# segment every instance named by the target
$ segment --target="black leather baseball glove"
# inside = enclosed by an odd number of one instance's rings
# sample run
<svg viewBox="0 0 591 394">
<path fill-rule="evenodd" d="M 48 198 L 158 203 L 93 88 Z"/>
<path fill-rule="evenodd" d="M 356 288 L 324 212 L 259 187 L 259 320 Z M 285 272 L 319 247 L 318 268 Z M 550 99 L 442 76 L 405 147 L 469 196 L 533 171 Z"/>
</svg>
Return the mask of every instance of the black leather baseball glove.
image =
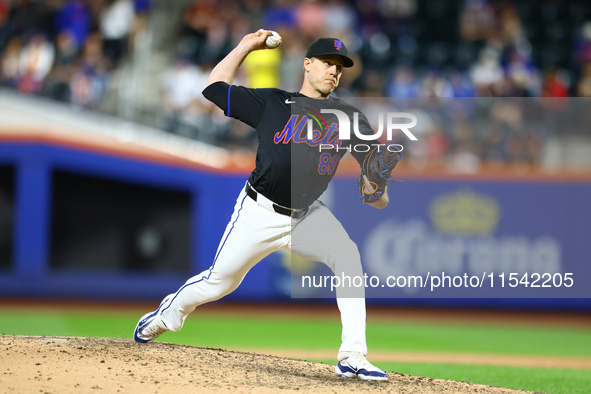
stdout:
<svg viewBox="0 0 591 394">
<path fill-rule="evenodd" d="M 395 151 L 391 152 L 386 146 L 375 146 L 366 156 L 361 167 L 361 173 L 358 182 L 363 203 L 373 203 L 377 201 L 384 195 L 386 186 L 395 182 L 389 180 L 392 171 L 396 166 L 402 155 L 402 151 Z M 364 180 L 364 174 L 368 179 L 369 183 L 373 191 L 369 191 Z"/>
</svg>

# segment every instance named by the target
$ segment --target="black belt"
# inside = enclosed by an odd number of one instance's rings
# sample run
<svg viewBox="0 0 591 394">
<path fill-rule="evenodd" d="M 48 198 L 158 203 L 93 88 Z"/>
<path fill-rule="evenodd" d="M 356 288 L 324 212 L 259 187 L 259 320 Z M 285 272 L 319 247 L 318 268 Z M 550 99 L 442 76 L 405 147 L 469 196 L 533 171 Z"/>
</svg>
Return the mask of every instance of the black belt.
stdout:
<svg viewBox="0 0 591 394">
<path fill-rule="evenodd" d="M 273 210 L 277 213 L 297 219 L 301 218 L 301 217 L 305 216 L 308 211 L 308 207 L 301 210 L 297 210 L 283 207 L 273 203 Z M 247 184 L 245 188 L 246 194 L 255 201 L 257 200 L 258 193 L 254 190 Z"/>
</svg>

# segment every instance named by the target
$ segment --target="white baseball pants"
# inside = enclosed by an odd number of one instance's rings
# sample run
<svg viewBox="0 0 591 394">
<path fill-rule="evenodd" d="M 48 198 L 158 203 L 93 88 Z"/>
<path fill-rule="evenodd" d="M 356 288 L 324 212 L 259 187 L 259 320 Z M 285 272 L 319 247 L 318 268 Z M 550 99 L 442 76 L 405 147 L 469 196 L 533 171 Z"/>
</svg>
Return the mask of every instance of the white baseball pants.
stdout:
<svg viewBox="0 0 591 394">
<path fill-rule="evenodd" d="M 323 203 L 315 201 L 304 218 L 296 219 L 274 212 L 268 199 L 258 193 L 257 202 L 250 198 L 243 189 L 237 199 L 233 214 L 221 240 L 213 263 L 210 268 L 191 278 L 162 306 L 162 319 L 171 331 L 180 331 L 187 316 L 198 306 L 221 298 L 235 290 L 251 268 L 270 253 L 283 249 L 290 251 L 310 260 L 321 262 L 329 266 L 336 276 L 344 272 L 348 275 L 363 275 L 360 257 L 357 247 L 340 223 Z M 355 293 L 356 297 L 344 297 L 336 289 L 337 303 L 341 316 L 342 328 L 342 344 L 339 350 L 339 359 L 348 352 L 356 352 L 367 353 L 365 331 L 366 321 L 365 300 L 363 291 Z"/>
</svg>

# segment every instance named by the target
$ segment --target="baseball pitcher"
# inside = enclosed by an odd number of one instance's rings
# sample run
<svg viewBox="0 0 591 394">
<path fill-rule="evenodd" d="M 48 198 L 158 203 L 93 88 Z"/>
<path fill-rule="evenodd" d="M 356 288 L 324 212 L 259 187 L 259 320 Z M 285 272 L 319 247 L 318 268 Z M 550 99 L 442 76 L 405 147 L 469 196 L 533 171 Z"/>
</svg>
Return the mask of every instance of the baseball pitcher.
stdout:
<svg viewBox="0 0 591 394">
<path fill-rule="evenodd" d="M 246 36 L 212 71 L 203 95 L 230 116 L 257 129 L 259 144 L 256 157 L 256 166 L 238 196 L 233 213 L 218 247 L 213 263 L 208 269 L 191 278 L 174 293 L 164 298 L 157 310 L 146 314 L 138 321 L 133 338 L 140 343 L 149 342 L 167 331 L 180 331 L 188 315 L 198 306 L 222 298 L 237 288 L 248 271 L 263 258 L 273 252 L 283 249 L 329 266 L 335 274 L 363 275 L 359 251 L 335 216 L 318 199 L 327 187 L 346 149 L 323 152 L 317 146 L 321 139 L 342 147 L 358 141 L 354 135 L 347 141 L 338 141 L 338 128 L 327 127 L 313 135 L 306 140 L 306 129 L 298 126 L 304 117 L 292 108 L 298 99 L 314 100 L 320 108 L 347 108 L 347 103 L 329 96 L 339 84 L 343 69 L 354 65 L 343 42 L 334 38 L 321 38 L 310 44 L 303 62 L 304 78 L 301 91 L 291 93 L 276 88 L 254 89 L 232 85 L 236 72 L 248 54 L 256 50 L 272 50 L 266 38 L 277 35 L 262 29 Z M 346 293 L 337 289 L 336 297 L 342 323 L 342 342 L 337 357 L 336 374 L 345 377 L 358 377 L 364 380 L 388 380 L 387 374 L 366 360 L 367 349 L 365 333 L 366 316 L 364 292 Z M 400 156 L 384 158 L 375 152 L 361 153 L 350 151 L 363 168 L 379 167 L 377 175 L 362 170 L 360 189 L 363 202 L 382 209 L 388 205 L 387 182 L 390 173 Z M 362 134 L 373 134 L 367 119 L 362 115 L 358 125 Z"/>
</svg>

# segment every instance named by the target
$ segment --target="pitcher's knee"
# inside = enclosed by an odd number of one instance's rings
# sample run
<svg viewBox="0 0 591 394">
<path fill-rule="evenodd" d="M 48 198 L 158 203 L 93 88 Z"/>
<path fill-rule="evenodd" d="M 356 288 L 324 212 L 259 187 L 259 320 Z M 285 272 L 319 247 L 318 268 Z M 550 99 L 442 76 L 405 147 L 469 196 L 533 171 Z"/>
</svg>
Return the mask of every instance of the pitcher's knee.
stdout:
<svg viewBox="0 0 591 394">
<path fill-rule="evenodd" d="M 360 261 L 360 254 L 359 250 L 357 246 L 354 242 L 350 241 L 341 245 L 339 253 L 337 255 L 339 259 L 344 259 L 354 261 Z"/>
<path fill-rule="evenodd" d="M 360 254 L 357 245 L 351 241 L 343 244 L 330 256 L 331 263 L 330 265 L 333 271 L 343 272 L 349 275 L 363 275 Z"/>
</svg>

